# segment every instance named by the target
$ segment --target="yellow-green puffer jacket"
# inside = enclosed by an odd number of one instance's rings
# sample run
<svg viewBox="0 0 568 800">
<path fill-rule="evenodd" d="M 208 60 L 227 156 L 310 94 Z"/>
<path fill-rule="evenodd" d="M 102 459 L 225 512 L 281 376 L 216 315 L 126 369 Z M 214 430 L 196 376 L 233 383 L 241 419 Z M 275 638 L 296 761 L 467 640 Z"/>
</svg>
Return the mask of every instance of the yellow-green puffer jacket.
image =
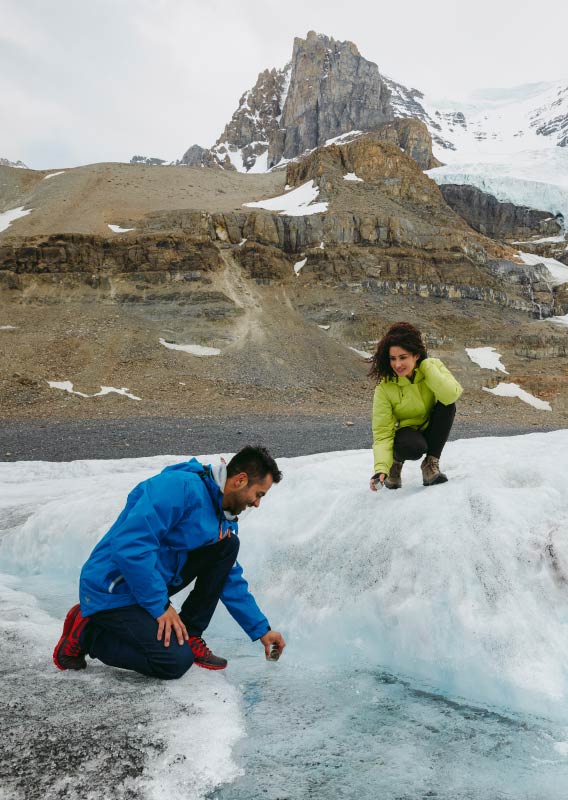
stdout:
<svg viewBox="0 0 568 800">
<path fill-rule="evenodd" d="M 458 400 L 463 390 L 461 386 L 441 361 L 435 358 L 428 358 L 423 360 L 415 370 L 413 383 L 406 377 L 382 379 L 376 387 L 374 395 L 372 419 L 374 463 L 375 473 L 388 473 L 393 461 L 393 444 L 396 430 L 403 427 L 419 429 L 427 426 L 431 413 L 436 401 L 448 406 Z"/>
</svg>

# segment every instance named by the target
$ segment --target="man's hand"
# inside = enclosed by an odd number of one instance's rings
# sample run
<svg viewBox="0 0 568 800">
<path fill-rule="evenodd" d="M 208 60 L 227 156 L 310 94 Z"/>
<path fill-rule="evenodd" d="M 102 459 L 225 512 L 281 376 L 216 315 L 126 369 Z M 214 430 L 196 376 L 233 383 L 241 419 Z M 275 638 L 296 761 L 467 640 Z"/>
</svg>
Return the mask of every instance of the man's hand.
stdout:
<svg viewBox="0 0 568 800">
<path fill-rule="evenodd" d="M 386 477 L 385 473 L 377 473 L 371 477 L 369 484 L 370 489 L 375 492 L 384 485 L 384 481 Z"/>
<path fill-rule="evenodd" d="M 271 648 L 273 644 L 277 645 L 281 655 L 286 644 L 281 634 L 277 631 L 271 631 L 273 630 L 267 632 L 264 636 L 260 637 L 260 640 L 264 646 L 266 659 L 269 660 Z"/>
<path fill-rule="evenodd" d="M 162 615 L 157 618 L 158 625 L 157 640 L 161 641 L 164 636 L 164 646 L 169 647 L 172 629 L 177 638 L 179 645 L 183 645 L 185 640 L 189 638 L 186 628 L 174 607 L 170 605 L 166 611 Z"/>
</svg>

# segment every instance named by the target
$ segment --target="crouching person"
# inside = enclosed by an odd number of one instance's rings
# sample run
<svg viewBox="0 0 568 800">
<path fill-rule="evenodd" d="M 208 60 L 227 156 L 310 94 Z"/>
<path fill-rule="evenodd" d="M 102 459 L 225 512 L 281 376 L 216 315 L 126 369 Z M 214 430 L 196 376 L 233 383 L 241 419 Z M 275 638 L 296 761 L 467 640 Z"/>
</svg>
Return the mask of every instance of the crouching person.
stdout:
<svg viewBox="0 0 568 800">
<path fill-rule="evenodd" d="M 124 509 L 114 524 L 94 549 L 80 573 L 80 602 L 68 612 L 61 637 L 53 653 L 54 664 L 61 670 L 86 668 L 86 654 L 108 665 L 132 670 L 151 677 L 169 679 L 180 678 L 194 664 L 210 670 L 225 669 L 227 660 L 213 654 L 202 638 L 220 599 L 233 617 L 253 641 L 260 639 L 268 659 L 272 646 L 282 652 L 285 643 L 280 633 L 272 630 L 249 590 L 237 558 L 239 548 L 238 515 L 247 507 L 257 508 L 269 489 L 283 477 L 276 463 L 265 448 L 246 446 L 226 464 L 204 466 L 195 459 L 166 468 L 160 474 L 140 483 L 129 495 Z M 195 584 L 178 614 L 168 599 L 195 580 Z"/>
</svg>

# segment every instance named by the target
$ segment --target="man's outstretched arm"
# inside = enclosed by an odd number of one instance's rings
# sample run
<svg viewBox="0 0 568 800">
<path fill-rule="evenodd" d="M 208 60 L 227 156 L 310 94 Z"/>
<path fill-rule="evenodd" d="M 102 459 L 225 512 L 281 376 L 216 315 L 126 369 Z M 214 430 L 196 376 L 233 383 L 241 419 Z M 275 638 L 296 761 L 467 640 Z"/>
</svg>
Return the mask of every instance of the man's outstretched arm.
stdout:
<svg viewBox="0 0 568 800">
<path fill-rule="evenodd" d="M 258 606 L 253 595 L 249 590 L 247 581 L 243 576 L 243 569 L 236 561 L 228 576 L 220 598 L 231 615 L 253 641 L 260 639 L 265 648 L 265 652 L 268 658 L 272 644 L 277 644 L 281 653 L 285 645 L 284 640 L 280 633 L 271 629 L 267 619 Z"/>
</svg>

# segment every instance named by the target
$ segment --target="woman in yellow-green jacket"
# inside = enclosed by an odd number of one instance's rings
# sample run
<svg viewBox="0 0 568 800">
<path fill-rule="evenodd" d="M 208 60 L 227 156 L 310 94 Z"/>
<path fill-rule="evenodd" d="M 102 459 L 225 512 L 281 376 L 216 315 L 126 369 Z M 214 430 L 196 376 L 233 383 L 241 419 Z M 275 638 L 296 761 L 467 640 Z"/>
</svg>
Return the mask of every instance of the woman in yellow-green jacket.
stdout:
<svg viewBox="0 0 568 800">
<path fill-rule="evenodd" d="M 417 460 L 425 455 L 421 465 L 424 486 L 447 482 L 447 476 L 440 471 L 439 460 L 452 426 L 456 410 L 455 403 L 462 393 L 462 387 L 440 360 L 428 357 L 420 332 L 411 323 L 401 322 L 392 325 L 380 341 L 371 360 L 370 375 L 377 380 L 373 404 L 372 424 L 373 434 L 374 472 L 369 487 L 375 492 L 382 484 L 390 489 L 400 488 L 402 466 L 406 460 Z"/>
</svg>

